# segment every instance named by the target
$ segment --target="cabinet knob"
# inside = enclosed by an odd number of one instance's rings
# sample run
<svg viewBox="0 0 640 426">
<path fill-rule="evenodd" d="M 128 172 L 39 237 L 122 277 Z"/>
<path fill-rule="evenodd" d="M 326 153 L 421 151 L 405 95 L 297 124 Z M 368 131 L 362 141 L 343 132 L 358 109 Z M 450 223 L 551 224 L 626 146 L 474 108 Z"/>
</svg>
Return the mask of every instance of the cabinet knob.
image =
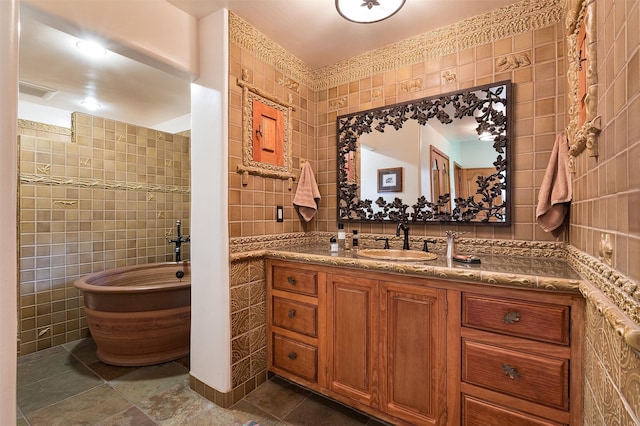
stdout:
<svg viewBox="0 0 640 426">
<path fill-rule="evenodd" d="M 511 379 L 517 380 L 520 379 L 520 375 L 516 369 L 516 368 L 511 366 L 507 364 L 502 364 L 502 368 L 506 375 Z"/>
<path fill-rule="evenodd" d="M 296 315 L 296 311 L 295 309 L 291 309 L 290 311 L 289 309 L 288 316 L 290 318 L 294 318 Z"/>
<path fill-rule="evenodd" d="M 291 360 L 295 360 L 297 358 L 297 354 L 295 352 L 291 352 L 286 356 Z"/>
<path fill-rule="evenodd" d="M 296 282 L 295 278 L 291 277 L 287 277 L 287 280 L 290 285 L 294 286 L 296 283 Z"/>
<path fill-rule="evenodd" d="M 504 316 L 502 322 L 505 324 L 513 324 L 519 321 L 520 319 L 521 314 L 519 312 L 515 311 L 508 311 Z"/>
</svg>

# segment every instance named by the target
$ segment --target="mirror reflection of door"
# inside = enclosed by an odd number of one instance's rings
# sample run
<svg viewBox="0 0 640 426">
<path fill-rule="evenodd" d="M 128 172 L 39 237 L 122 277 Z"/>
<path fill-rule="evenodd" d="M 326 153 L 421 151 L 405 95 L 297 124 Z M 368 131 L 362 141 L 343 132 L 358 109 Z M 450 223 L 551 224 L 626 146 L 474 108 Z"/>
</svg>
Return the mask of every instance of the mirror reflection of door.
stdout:
<svg viewBox="0 0 640 426">
<path fill-rule="evenodd" d="M 466 199 L 468 197 L 472 197 L 476 203 L 482 202 L 483 195 L 477 193 L 478 187 L 477 179 L 480 177 L 486 177 L 496 173 L 496 168 L 468 168 L 466 169 L 460 169 L 459 174 L 460 174 L 459 178 L 461 182 L 459 196 Z M 502 196 L 493 199 L 494 205 L 502 203 Z M 496 218 L 491 218 L 490 221 L 496 221 Z"/>
<path fill-rule="evenodd" d="M 432 145 L 430 145 L 430 163 L 432 166 L 432 201 L 436 202 L 440 196 L 451 193 L 450 176 L 450 159 L 446 154 L 436 148 Z M 450 213 L 451 209 L 451 201 L 449 201 L 444 210 Z"/>
</svg>

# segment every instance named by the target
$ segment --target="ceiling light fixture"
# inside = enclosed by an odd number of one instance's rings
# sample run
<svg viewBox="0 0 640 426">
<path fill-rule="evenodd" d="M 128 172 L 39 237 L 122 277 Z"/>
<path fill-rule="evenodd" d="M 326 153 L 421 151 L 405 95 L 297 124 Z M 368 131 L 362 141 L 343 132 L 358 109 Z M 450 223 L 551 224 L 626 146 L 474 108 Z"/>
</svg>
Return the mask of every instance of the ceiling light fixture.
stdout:
<svg viewBox="0 0 640 426">
<path fill-rule="evenodd" d="M 99 57 L 107 54 L 107 50 L 99 44 L 97 42 L 81 40 L 76 43 L 76 47 L 82 51 L 82 52 L 91 57 Z"/>
<path fill-rule="evenodd" d="M 87 109 L 91 111 L 94 111 L 102 107 L 94 98 L 86 98 L 85 100 L 81 101 L 81 105 L 85 107 Z"/>
<path fill-rule="evenodd" d="M 403 6 L 406 0 L 335 0 L 336 9 L 341 16 L 350 21 L 358 23 L 372 23 L 381 21 L 390 17 L 399 11 Z"/>
</svg>

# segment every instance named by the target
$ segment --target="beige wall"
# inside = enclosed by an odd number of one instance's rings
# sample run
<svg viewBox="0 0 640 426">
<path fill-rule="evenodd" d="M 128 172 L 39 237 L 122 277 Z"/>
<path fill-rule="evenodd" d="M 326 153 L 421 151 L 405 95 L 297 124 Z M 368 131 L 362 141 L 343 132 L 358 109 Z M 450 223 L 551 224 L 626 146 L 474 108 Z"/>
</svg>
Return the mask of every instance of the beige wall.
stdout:
<svg viewBox="0 0 640 426">
<path fill-rule="evenodd" d="M 0 203 L 3 207 L 0 211 L 0 233 L 6 241 L 0 253 L 0 291 L 3 295 L 0 299 L 0 424 L 16 424 L 16 361 L 17 300 L 16 287 L 18 280 L 17 251 L 11 242 L 17 238 L 17 221 L 16 211 L 17 163 L 16 129 L 18 92 L 14 89 L 18 86 L 19 16 L 19 0 L 0 1 L 0 54 L 3 59 L 0 65 L 0 98 L 2 102 L 0 109 Z"/>
<path fill-rule="evenodd" d="M 181 219 L 185 235 L 190 230 L 190 178 L 189 137 L 170 134 L 84 114 L 74 113 L 74 130 L 25 121 L 19 121 L 19 170 L 21 181 L 19 188 L 19 219 L 20 269 L 19 300 L 19 350 L 22 355 L 88 336 L 81 293 L 72 286 L 75 279 L 85 274 L 128 265 L 169 261 L 173 260 L 173 247 L 165 240 L 176 235 L 175 220 Z M 189 244 L 183 246 L 183 259 L 189 259 Z"/>
<path fill-rule="evenodd" d="M 601 233 L 610 234 L 613 245 L 613 268 L 637 282 L 640 278 L 640 122 L 640 9 L 638 0 L 597 0 L 596 5 L 598 100 L 598 112 L 603 117 L 603 129 L 599 139 L 599 155 L 597 159 L 583 154 L 578 158 L 574 183 L 574 199 L 571 209 L 570 243 L 580 250 L 597 258 Z M 593 425 L 610 424 L 631 425 L 640 423 L 640 356 L 629 348 L 592 304 L 588 303 L 586 314 L 585 370 L 585 424 Z"/>
</svg>

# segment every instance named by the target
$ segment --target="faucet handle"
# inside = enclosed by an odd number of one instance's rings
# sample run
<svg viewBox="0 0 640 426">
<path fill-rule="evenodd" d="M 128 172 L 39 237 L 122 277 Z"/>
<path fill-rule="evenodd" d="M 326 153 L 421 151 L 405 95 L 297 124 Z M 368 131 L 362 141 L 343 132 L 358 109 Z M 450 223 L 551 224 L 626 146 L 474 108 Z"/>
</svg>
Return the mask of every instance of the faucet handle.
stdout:
<svg viewBox="0 0 640 426">
<path fill-rule="evenodd" d="M 384 249 L 388 249 L 390 248 L 389 243 L 389 239 L 387 238 L 381 237 L 377 237 L 379 238 L 375 238 L 375 241 L 383 241 L 385 242 L 384 247 Z"/>
<path fill-rule="evenodd" d="M 428 243 L 437 243 L 437 241 L 433 239 L 424 239 L 423 244 L 423 251 L 425 252 L 429 252 L 428 245 Z"/>
</svg>

